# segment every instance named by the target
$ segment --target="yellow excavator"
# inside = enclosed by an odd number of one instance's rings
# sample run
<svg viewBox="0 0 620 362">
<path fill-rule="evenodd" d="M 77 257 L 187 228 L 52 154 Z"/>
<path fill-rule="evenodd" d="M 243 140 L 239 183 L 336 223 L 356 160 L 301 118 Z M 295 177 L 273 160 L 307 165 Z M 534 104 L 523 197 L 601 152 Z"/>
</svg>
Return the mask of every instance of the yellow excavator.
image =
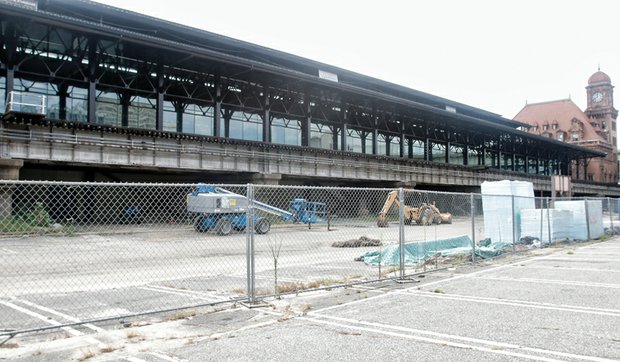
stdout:
<svg viewBox="0 0 620 362">
<path fill-rule="evenodd" d="M 423 203 L 418 207 L 413 207 L 404 205 L 404 222 L 407 226 L 414 222 L 419 225 L 443 224 L 441 223 L 452 224 L 452 215 L 449 213 L 441 213 L 434 203 Z M 377 223 L 378 227 L 388 227 L 387 214 L 393 205 L 400 207 L 400 201 L 398 195 L 398 191 L 393 191 L 389 193 L 384 205 L 378 217 Z"/>
</svg>

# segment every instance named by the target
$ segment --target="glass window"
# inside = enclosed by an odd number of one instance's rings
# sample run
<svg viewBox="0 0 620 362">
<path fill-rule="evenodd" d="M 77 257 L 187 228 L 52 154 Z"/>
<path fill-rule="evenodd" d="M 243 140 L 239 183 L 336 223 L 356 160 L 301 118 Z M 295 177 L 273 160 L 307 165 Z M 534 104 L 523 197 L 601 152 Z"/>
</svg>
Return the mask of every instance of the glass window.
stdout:
<svg viewBox="0 0 620 362">
<path fill-rule="evenodd" d="M 445 163 L 446 161 L 446 144 L 436 142 L 432 142 L 431 145 L 431 160 L 434 162 L 441 163 Z"/>
<path fill-rule="evenodd" d="M 506 154 L 506 153 L 502 155 L 503 157 L 502 167 L 500 167 L 504 170 L 513 170 L 513 158 L 512 154 Z"/>
<path fill-rule="evenodd" d="M 271 123 L 271 138 L 273 143 L 301 146 L 301 123 L 297 120 L 293 120 L 277 116 L 273 116 Z"/>
<path fill-rule="evenodd" d="M 528 168 L 527 173 L 534 174 L 536 174 L 538 170 L 537 169 L 537 159 L 533 158 L 529 158 L 528 161 Z"/>
<path fill-rule="evenodd" d="M 392 135 L 390 139 L 390 144 L 389 155 L 395 157 L 400 157 L 400 137 L 398 136 L 394 136 Z"/>
<path fill-rule="evenodd" d="M 572 134 L 572 141 L 578 141 L 579 139 L 579 133 L 575 132 L 573 133 Z"/>
<path fill-rule="evenodd" d="M 363 131 L 361 131 L 353 129 L 348 129 L 347 132 L 347 151 L 351 152 L 362 153 L 362 148 L 363 136 L 362 138 Z"/>
<path fill-rule="evenodd" d="M 499 168 L 499 160 L 498 153 L 495 151 L 491 150 L 487 150 L 485 156 L 485 165 L 486 165 L 493 168 Z"/>
<path fill-rule="evenodd" d="M 67 120 L 73 121 L 84 122 L 88 122 L 88 91 L 86 88 L 82 88 L 71 86 L 67 87 L 66 110 L 66 116 Z"/>
<path fill-rule="evenodd" d="M 416 139 L 412 139 L 412 158 L 418 160 L 423 160 L 425 159 L 424 150 L 424 141 L 422 140 Z"/>
<path fill-rule="evenodd" d="M 526 171 L 525 157 L 521 156 L 516 156 L 515 159 L 515 171 L 525 173 Z"/>
<path fill-rule="evenodd" d="M 122 108 L 119 95 L 117 93 L 100 91 L 96 98 L 96 113 L 95 122 L 99 124 L 103 124 L 115 126 L 121 126 L 122 122 Z"/>
<path fill-rule="evenodd" d="M 156 129 L 156 108 L 154 99 L 138 96 L 133 96 L 130 100 L 130 104 L 128 108 L 128 127 L 132 128 L 151 129 Z"/>
<path fill-rule="evenodd" d="M 55 84 L 44 82 L 36 82 L 16 77 L 14 85 L 14 90 L 25 95 L 16 94 L 16 102 L 30 103 L 34 102 L 38 103 L 39 99 L 34 99 L 28 100 L 25 98 L 21 101 L 20 98 L 27 97 L 26 93 L 32 93 L 38 95 L 46 95 L 45 105 L 46 103 L 46 117 L 54 119 L 58 119 L 59 115 L 60 99 L 58 95 L 58 88 Z"/>
<path fill-rule="evenodd" d="M 386 156 L 388 155 L 387 145 L 388 139 L 389 141 L 389 136 L 382 134 L 378 134 L 377 145 L 377 155 Z"/>
<path fill-rule="evenodd" d="M 333 126 L 312 122 L 311 127 L 311 132 L 310 147 L 328 149 L 334 149 L 334 133 Z"/>
<path fill-rule="evenodd" d="M 476 149 L 470 147 L 469 149 L 468 147 L 468 165 L 482 165 L 483 160 L 482 153 L 480 150 Z"/>
<path fill-rule="evenodd" d="M 182 117 L 182 132 L 203 135 L 213 135 L 213 124 L 214 120 L 213 109 L 211 106 L 201 106 L 193 104 L 186 104 L 184 110 Z"/>
<path fill-rule="evenodd" d="M 464 163 L 464 147 L 459 145 L 450 145 L 449 158 L 449 162 L 450 164 L 454 164 L 463 165 Z"/>
<path fill-rule="evenodd" d="M 560 141 L 564 141 L 564 132 L 559 131 L 556 135 L 557 140 Z"/>
<path fill-rule="evenodd" d="M 170 132 L 177 132 L 177 113 L 173 102 L 168 101 L 164 101 L 163 108 L 164 106 L 163 113 L 163 131 Z"/>
<path fill-rule="evenodd" d="M 255 113 L 249 113 L 241 111 L 236 111 L 232 113 L 229 125 L 229 137 L 231 138 L 255 141 L 262 141 L 262 129 L 263 121 L 262 117 Z"/>
</svg>

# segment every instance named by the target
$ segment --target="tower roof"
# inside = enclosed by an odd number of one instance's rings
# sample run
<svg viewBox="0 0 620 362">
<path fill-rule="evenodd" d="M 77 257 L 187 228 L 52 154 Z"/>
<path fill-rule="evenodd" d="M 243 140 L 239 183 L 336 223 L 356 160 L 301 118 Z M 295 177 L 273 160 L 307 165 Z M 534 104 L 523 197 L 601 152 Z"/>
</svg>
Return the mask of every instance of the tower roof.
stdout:
<svg viewBox="0 0 620 362">
<path fill-rule="evenodd" d="M 611 80 L 609 76 L 605 73 L 599 70 L 591 76 L 588 80 L 588 85 L 596 84 L 601 83 L 611 83 Z"/>
</svg>

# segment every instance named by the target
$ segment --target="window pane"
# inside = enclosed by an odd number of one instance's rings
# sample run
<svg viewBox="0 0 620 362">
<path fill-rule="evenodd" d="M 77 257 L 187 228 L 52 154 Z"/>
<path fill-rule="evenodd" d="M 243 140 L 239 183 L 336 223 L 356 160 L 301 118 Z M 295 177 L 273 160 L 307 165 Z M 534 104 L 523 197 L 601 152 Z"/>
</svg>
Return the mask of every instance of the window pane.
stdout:
<svg viewBox="0 0 620 362">
<path fill-rule="evenodd" d="M 334 149 L 333 140 L 333 130 L 331 126 L 326 125 L 319 123 L 312 122 L 311 126 L 311 130 L 310 147 L 328 149 Z"/>
<path fill-rule="evenodd" d="M 96 123 L 117 126 L 121 126 L 121 121 L 122 109 L 119 97 L 117 93 L 100 91 L 96 99 Z"/>
<path fill-rule="evenodd" d="M 280 117 L 273 117 L 271 124 L 271 139 L 273 143 L 293 145 L 301 146 L 301 126 L 299 120 L 291 120 L 286 118 Z"/>
</svg>

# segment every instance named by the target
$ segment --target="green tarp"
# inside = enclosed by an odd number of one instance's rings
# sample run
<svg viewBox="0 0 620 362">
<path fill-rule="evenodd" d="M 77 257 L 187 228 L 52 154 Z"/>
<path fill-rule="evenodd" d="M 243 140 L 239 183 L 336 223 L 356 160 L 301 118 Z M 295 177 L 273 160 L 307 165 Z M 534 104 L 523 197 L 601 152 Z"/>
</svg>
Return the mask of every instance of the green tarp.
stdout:
<svg viewBox="0 0 620 362">
<path fill-rule="evenodd" d="M 468 235 L 463 235 L 457 237 L 439 240 L 422 242 L 413 242 L 404 244 L 404 254 L 405 265 L 414 265 L 422 262 L 438 253 L 442 256 L 464 255 L 472 253 L 472 241 Z M 368 265 L 377 265 L 388 266 L 399 265 L 400 261 L 400 250 L 399 245 L 390 245 L 375 251 L 365 253 L 361 258 Z M 486 246 L 476 247 L 476 255 L 482 258 L 487 258 L 500 255 L 504 247 L 511 245 L 510 243 L 493 243 Z"/>
</svg>

